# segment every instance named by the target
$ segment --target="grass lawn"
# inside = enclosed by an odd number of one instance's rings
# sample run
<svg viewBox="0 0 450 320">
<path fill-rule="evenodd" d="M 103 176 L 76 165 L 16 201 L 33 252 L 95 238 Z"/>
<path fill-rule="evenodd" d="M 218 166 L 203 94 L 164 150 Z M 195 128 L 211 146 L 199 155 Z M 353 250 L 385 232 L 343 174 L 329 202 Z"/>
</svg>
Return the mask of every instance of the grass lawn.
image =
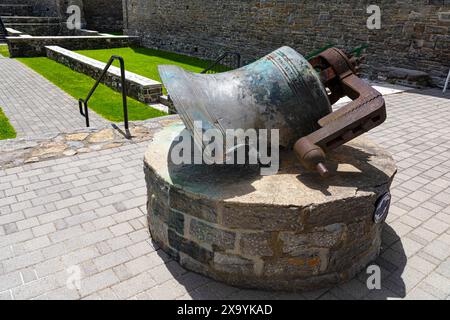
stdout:
<svg viewBox="0 0 450 320">
<path fill-rule="evenodd" d="M 1 108 L 0 109 L 0 140 L 16 138 L 16 133 L 14 129 L 9 122 L 7 118 L 3 112 Z"/>
<path fill-rule="evenodd" d="M 9 52 L 8 47 L 7 45 L 0 45 L 0 55 L 3 55 L 4 57 L 8 57 L 10 56 Z"/>
<path fill-rule="evenodd" d="M 54 61 L 44 57 L 38 57 L 34 58 L 19 58 L 17 59 L 48 79 L 50 81 L 76 99 L 85 98 L 95 83 L 95 80 L 88 76 L 74 71 L 67 67 Z M 119 93 L 102 84 L 101 83 L 89 102 L 89 108 L 110 121 L 117 122 L 123 121 L 122 95 Z M 165 115 L 165 113 L 150 107 L 132 98 L 128 98 L 128 108 L 129 120 L 144 120 Z"/>
<path fill-rule="evenodd" d="M 106 63 L 110 59 L 111 55 L 118 55 L 124 58 L 126 70 L 160 82 L 161 81 L 157 67 L 162 64 L 177 65 L 191 72 L 199 73 L 210 65 L 211 61 L 204 60 L 174 53 L 146 48 L 134 48 L 129 47 L 125 48 L 104 49 L 96 50 L 81 50 L 76 52 Z M 117 60 L 113 65 L 119 66 Z M 225 67 L 223 71 L 227 71 Z"/>
</svg>

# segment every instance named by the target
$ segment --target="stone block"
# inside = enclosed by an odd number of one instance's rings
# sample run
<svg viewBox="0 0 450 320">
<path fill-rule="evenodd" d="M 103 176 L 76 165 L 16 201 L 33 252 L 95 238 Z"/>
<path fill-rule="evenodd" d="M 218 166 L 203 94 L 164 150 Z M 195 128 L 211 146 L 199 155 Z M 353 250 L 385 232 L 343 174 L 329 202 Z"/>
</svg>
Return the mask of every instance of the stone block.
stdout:
<svg viewBox="0 0 450 320">
<path fill-rule="evenodd" d="M 268 257 L 273 256 L 276 246 L 274 238 L 278 235 L 267 232 L 261 232 L 257 233 L 242 233 L 240 237 L 240 241 L 239 245 L 240 253 L 246 256 L 255 256 Z"/>
<path fill-rule="evenodd" d="M 244 275 L 246 274 L 250 274 L 254 272 L 254 261 L 247 259 L 234 255 L 229 254 L 225 254 L 218 252 L 214 252 L 214 267 L 216 270 L 230 274 L 235 274 L 239 275 L 240 274 Z"/>
<path fill-rule="evenodd" d="M 224 204 L 222 211 L 222 220 L 225 227 L 233 229 L 262 230 L 270 231 L 281 230 L 301 230 L 303 226 L 302 220 L 305 215 L 304 211 L 300 208 L 292 207 L 285 208 L 266 206 L 254 206 L 232 205 Z"/>
<path fill-rule="evenodd" d="M 185 238 L 179 235 L 173 230 L 169 229 L 168 232 L 168 243 L 174 250 L 185 253 L 197 261 L 203 264 L 208 264 L 212 261 L 213 257 L 213 253 L 210 251 L 202 247 L 196 243 Z"/>
<path fill-rule="evenodd" d="M 185 218 L 183 214 L 179 212 L 174 210 L 170 210 L 169 212 L 168 219 L 168 227 L 174 230 L 179 234 L 184 235 L 185 233 L 184 228 Z"/>
<path fill-rule="evenodd" d="M 312 275 L 317 275 L 326 271 L 328 267 L 329 253 L 329 249 L 312 248 L 310 249 L 304 250 L 296 256 L 265 260 L 264 265 L 264 276 L 270 277 L 274 276 L 279 277 L 300 277 L 306 278 Z"/>
<path fill-rule="evenodd" d="M 280 233 L 279 238 L 282 241 L 283 245 L 282 249 L 284 253 L 289 254 L 294 256 L 311 247 L 316 247 L 333 248 L 340 245 L 344 240 L 345 225 L 341 224 L 335 224 L 313 231 L 315 232 L 298 234 L 287 232 Z"/>
<path fill-rule="evenodd" d="M 190 222 L 190 227 L 189 234 L 192 239 L 198 242 L 207 244 L 211 246 L 215 250 L 221 251 L 230 250 L 234 249 L 235 245 L 236 234 L 232 232 L 220 229 L 216 226 L 211 225 L 194 218 Z"/>
<path fill-rule="evenodd" d="M 218 210 L 217 205 L 214 201 L 210 201 L 200 198 L 195 198 L 195 200 L 185 192 L 181 190 L 174 188 L 170 188 L 170 207 L 184 213 L 188 213 L 193 216 L 197 218 L 204 219 L 205 221 L 214 223 L 218 221 Z"/>
</svg>

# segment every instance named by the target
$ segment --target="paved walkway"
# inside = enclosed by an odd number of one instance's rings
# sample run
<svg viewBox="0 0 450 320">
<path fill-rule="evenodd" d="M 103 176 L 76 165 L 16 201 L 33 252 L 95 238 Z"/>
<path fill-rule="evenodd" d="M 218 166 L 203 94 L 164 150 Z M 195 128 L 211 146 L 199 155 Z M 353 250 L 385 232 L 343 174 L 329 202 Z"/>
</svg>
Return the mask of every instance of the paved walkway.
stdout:
<svg viewBox="0 0 450 320">
<path fill-rule="evenodd" d="M 383 237 L 382 255 L 376 262 L 382 269 L 382 290 L 369 291 L 365 285 L 367 276 L 364 272 L 348 283 L 331 289 L 299 294 L 273 293 L 233 288 L 185 270 L 152 245 L 146 225 L 145 213 L 146 193 L 142 164 L 146 143 L 134 144 L 118 148 L 37 163 L 0 171 L 0 299 L 44 299 L 55 298 L 78 299 L 209 299 L 213 298 L 234 299 L 380 299 L 403 298 L 450 299 L 450 96 L 443 97 L 434 90 L 420 93 L 408 92 L 386 97 L 388 105 L 388 121 L 370 135 L 393 153 L 400 169 L 393 186 L 393 203 Z M 70 290 L 71 286 L 79 270 L 82 276 L 79 290 Z"/>
<path fill-rule="evenodd" d="M 9 119 L 12 125 L 16 130 L 18 137 L 26 137 L 59 132 L 70 132 L 77 128 L 81 128 L 85 126 L 85 121 L 78 111 L 78 102 L 72 97 L 26 66 L 14 59 L 3 58 L 0 54 L 0 106 Z M 105 120 L 93 112 L 90 113 L 91 126 L 95 127 L 105 124 Z"/>
</svg>

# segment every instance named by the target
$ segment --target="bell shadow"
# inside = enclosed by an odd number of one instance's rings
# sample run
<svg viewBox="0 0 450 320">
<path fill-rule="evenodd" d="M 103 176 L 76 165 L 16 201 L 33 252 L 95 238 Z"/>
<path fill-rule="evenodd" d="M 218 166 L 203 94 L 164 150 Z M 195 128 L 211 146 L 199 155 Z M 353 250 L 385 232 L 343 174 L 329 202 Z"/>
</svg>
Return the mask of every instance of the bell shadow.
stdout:
<svg viewBox="0 0 450 320">
<path fill-rule="evenodd" d="M 378 300 L 398 299 L 406 297 L 406 286 L 402 276 L 408 260 L 400 237 L 388 223 L 385 223 L 383 228 L 381 252 L 377 259 L 371 264 L 380 267 L 381 273 L 381 288 L 370 290 L 365 299 Z M 367 282 L 369 276 L 366 272 L 362 272 L 359 276 L 362 277 L 362 282 Z"/>
<path fill-rule="evenodd" d="M 370 163 L 377 160 L 376 157 L 380 157 L 379 153 L 380 149 L 374 150 L 369 146 L 365 144 L 364 148 L 370 152 L 366 152 L 349 145 L 343 145 L 327 154 L 327 160 L 325 164 L 330 173 L 328 177 L 321 177 L 316 173 L 308 171 L 296 165 L 287 170 L 291 173 L 298 172 L 297 179 L 311 189 L 320 191 L 326 196 L 330 196 L 333 194 L 329 191 L 334 187 L 350 187 L 355 188 L 359 191 L 371 191 L 378 186 L 385 184 L 390 184 L 393 177 L 389 177 L 386 173 L 378 168 L 383 166 L 383 161 L 379 161 L 376 166 Z M 377 181 L 378 185 L 374 186 L 374 181 Z"/>
<path fill-rule="evenodd" d="M 172 158 L 173 150 L 180 142 L 177 137 L 172 143 L 169 150 L 167 158 L 167 163 L 169 174 L 173 184 L 180 186 L 185 190 L 200 193 L 207 194 L 210 198 L 230 199 L 237 196 L 248 194 L 256 190 L 251 184 L 254 181 L 261 179 L 261 166 L 257 164 L 206 164 L 203 160 L 195 165 L 194 151 L 189 155 L 190 159 L 182 164 L 175 164 Z M 180 136 L 187 136 L 183 131 Z M 189 144 L 194 145 L 192 138 Z"/>
</svg>

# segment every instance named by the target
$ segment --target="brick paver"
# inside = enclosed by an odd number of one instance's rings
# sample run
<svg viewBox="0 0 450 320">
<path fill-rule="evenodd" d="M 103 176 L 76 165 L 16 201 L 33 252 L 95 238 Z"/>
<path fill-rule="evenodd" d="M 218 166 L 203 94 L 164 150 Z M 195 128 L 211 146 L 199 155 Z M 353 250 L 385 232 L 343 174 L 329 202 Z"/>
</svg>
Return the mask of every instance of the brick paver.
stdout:
<svg viewBox="0 0 450 320">
<path fill-rule="evenodd" d="M 382 269 L 382 290 L 369 291 L 366 286 L 367 273 L 363 272 L 354 279 L 335 288 L 297 294 L 274 293 L 234 288 L 185 270 L 152 243 L 146 225 L 145 212 L 146 194 L 142 163 L 146 143 L 134 144 L 123 147 L 37 163 L 0 171 L 0 299 L 223 299 L 388 299 L 397 298 L 420 299 L 450 299 L 450 148 L 450 99 L 440 95 L 437 90 L 418 92 L 410 92 L 387 96 L 388 121 L 369 135 L 392 152 L 398 164 L 399 172 L 393 184 L 393 203 L 383 235 L 382 253 L 376 262 Z M 79 290 L 72 288 L 70 278 L 79 271 L 82 277 Z"/>
<path fill-rule="evenodd" d="M 0 56 L 0 106 L 17 132 L 18 137 L 26 137 L 47 134 L 47 133 L 70 132 L 75 129 L 85 127 L 85 121 L 78 111 L 78 102 L 72 97 L 32 70 L 15 59 L 10 59 Z M 104 126 L 107 122 L 92 111 L 90 113 L 91 127 Z"/>
</svg>

